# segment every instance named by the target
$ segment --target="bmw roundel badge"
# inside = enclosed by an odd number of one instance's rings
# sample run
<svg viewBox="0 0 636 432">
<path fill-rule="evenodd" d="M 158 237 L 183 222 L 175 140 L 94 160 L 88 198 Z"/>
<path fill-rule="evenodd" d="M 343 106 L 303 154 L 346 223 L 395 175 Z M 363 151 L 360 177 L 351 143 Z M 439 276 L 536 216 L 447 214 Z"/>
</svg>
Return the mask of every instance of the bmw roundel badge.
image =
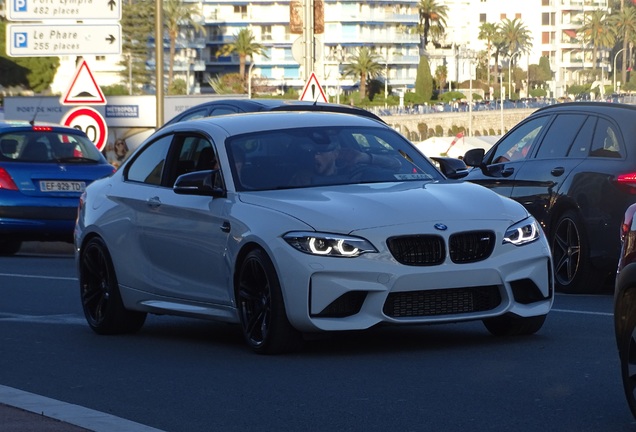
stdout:
<svg viewBox="0 0 636 432">
<path fill-rule="evenodd" d="M 436 223 L 434 226 L 434 228 L 438 230 L 443 231 L 447 230 L 448 227 L 444 224 L 440 223 Z"/>
</svg>

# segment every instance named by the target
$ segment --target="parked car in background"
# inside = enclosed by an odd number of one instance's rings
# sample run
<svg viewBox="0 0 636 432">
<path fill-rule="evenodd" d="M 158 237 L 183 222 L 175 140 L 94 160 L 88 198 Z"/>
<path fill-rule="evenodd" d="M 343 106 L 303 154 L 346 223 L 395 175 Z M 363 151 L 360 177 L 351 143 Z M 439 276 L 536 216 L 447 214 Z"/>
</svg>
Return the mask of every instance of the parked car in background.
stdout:
<svg viewBox="0 0 636 432">
<path fill-rule="evenodd" d="M 202 103 L 188 109 L 177 115 L 165 123 L 164 127 L 178 122 L 200 118 L 239 113 L 269 111 L 291 111 L 336 112 L 353 114 L 371 118 L 384 122 L 381 117 L 369 111 L 352 106 L 339 104 L 302 101 L 277 99 L 220 99 Z"/>
<path fill-rule="evenodd" d="M 632 414 L 636 419 L 636 221 L 635 217 L 636 211 L 636 203 L 626 209 L 620 231 L 621 251 L 615 285 L 614 302 L 614 323 L 616 339 L 619 355 L 622 380 L 627 401 Z"/>
<path fill-rule="evenodd" d="M 0 255 L 11 255 L 17 253 L 23 241 L 63 241 L 72 242 L 80 195 L 88 184 L 98 178 L 110 175 L 114 170 L 86 135 L 78 129 L 59 125 L 39 124 L 33 125 L 28 122 L 2 121 L 0 125 Z"/>
<path fill-rule="evenodd" d="M 298 348 L 303 334 L 347 330 L 363 330 L 379 324 L 410 325 L 480 320 L 493 335 L 533 334 L 541 328 L 553 302 L 553 271 L 547 240 L 534 218 L 520 204 L 475 184 L 448 180 L 410 142 L 387 125 L 364 116 L 308 112 L 260 112 L 180 122 L 158 130 L 110 177 L 90 184 L 82 197 L 75 238 L 81 300 L 88 325 L 99 334 L 129 333 L 140 330 L 148 313 L 177 315 L 220 320 L 240 324 L 247 344 L 257 353 L 276 353 Z"/>
<path fill-rule="evenodd" d="M 469 150 L 462 159 L 471 168 L 466 179 L 490 188 L 523 204 L 540 223 L 548 237 L 553 256 L 557 291 L 570 293 L 586 293 L 602 291 L 607 277 L 614 274 L 620 251 L 620 242 L 616 235 L 626 208 L 636 201 L 636 134 L 636 106 L 595 102 L 576 102 L 559 104 L 540 109 L 522 121 L 506 134 L 487 152 L 482 149 Z"/>
</svg>

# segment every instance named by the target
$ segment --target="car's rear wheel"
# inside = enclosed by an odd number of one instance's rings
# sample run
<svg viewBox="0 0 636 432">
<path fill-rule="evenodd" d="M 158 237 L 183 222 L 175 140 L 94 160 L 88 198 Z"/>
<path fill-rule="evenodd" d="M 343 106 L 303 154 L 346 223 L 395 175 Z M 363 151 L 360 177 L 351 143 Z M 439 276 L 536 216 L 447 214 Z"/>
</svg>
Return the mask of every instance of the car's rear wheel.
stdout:
<svg viewBox="0 0 636 432">
<path fill-rule="evenodd" d="M 13 240 L 5 239 L 0 241 L 0 256 L 10 256 L 15 254 L 21 249 L 22 242 L 18 240 Z"/>
<path fill-rule="evenodd" d="M 531 317 L 522 317 L 511 314 L 507 314 L 497 317 L 483 320 L 484 325 L 491 334 L 497 336 L 509 336 L 528 335 L 533 334 L 540 330 L 544 323 L 547 315 L 543 315 Z"/>
<path fill-rule="evenodd" d="M 144 324 L 146 317 L 146 313 L 127 310 L 123 304 L 114 267 L 106 245 L 101 238 L 91 238 L 81 251 L 79 266 L 80 293 L 84 314 L 89 325 L 97 334 L 113 334 L 132 333 L 138 331 Z"/>
<path fill-rule="evenodd" d="M 240 266 L 236 291 L 236 300 L 242 328 L 245 340 L 253 351 L 260 354 L 274 354 L 292 351 L 299 348 L 302 341 L 302 337 L 299 332 L 292 327 L 287 317 L 279 280 L 274 267 L 270 259 L 262 249 L 254 249 L 248 253 Z"/>
<path fill-rule="evenodd" d="M 636 289 L 633 289 L 625 294 L 622 304 L 626 305 L 623 311 L 617 310 L 616 315 L 624 316 L 624 320 L 621 332 L 618 336 L 618 343 L 622 380 L 627 402 L 634 417 L 636 417 Z"/>
<path fill-rule="evenodd" d="M 563 213 L 555 224 L 550 244 L 553 257 L 556 287 L 556 291 L 567 293 L 587 293 L 598 292 L 602 289 L 603 275 L 598 270 L 594 269 L 591 263 L 589 242 L 580 219 L 576 212 L 570 210 Z"/>
</svg>

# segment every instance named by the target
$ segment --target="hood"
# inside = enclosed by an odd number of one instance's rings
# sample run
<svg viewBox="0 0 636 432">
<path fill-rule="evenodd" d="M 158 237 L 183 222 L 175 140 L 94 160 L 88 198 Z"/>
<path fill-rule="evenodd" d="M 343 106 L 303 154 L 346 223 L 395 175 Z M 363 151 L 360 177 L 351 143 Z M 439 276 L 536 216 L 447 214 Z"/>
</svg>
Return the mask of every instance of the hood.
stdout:
<svg viewBox="0 0 636 432">
<path fill-rule="evenodd" d="M 469 182 L 456 182 L 414 182 L 349 185 L 241 193 L 239 199 L 245 203 L 265 207 L 287 214 L 304 222 L 317 230 L 338 232 L 342 232 L 386 226 L 428 222 L 441 222 L 446 223 L 459 220 L 500 220 L 512 223 L 523 219 L 529 215 L 522 205 L 508 198 L 501 196 L 486 188 Z"/>
</svg>

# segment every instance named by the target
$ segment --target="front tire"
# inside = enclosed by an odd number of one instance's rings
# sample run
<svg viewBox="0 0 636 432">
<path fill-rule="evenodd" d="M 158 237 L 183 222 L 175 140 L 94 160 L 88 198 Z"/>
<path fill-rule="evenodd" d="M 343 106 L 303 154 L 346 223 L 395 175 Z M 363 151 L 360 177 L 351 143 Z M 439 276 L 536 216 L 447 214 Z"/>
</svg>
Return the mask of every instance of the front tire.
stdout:
<svg viewBox="0 0 636 432">
<path fill-rule="evenodd" d="M 11 256 L 16 254 L 21 248 L 22 242 L 18 240 L 0 240 L 0 256 Z"/>
<path fill-rule="evenodd" d="M 622 381 L 627 402 L 634 418 L 636 418 L 636 290 L 632 289 L 625 293 L 622 303 L 626 305 L 622 310 L 616 310 L 616 316 L 624 316 L 624 320 L 621 328 L 621 332 L 618 336 L 618 344 Z"/>
<path fill-rule="evenodd" d="M 484 325 L 491 334 L 495 336 L 511 336 L 530 335 L 535 333 L 540 330 L 544 323 L 547 315 L 543 315 L 531 317 L 522 317 L 511 314 L 507 314 L 502 316 L 483 320 Z"/>
<path fill-rule="evenodd" d="M 96 237 L 89 240 L 82 250 L 80 257 L 79 268 L 80 293 L 83 310 L 89 326 L 98 334 L 117 334 L 134 333 L 142 327 L 146 318 L 146 313 L 127 310 L 123 304 L 115 271 L 108 249 L 101 238 Z"/>
<path fill-rule="evenodd" d="M 557 291 L 565 293 L 593 293 L 602 291 L 603 275 L 591 265 L 591 256 L 588 238 L 584 230 L 582 221 L 576 212 L 570 210 L 563 213 L 559 218 L 554 228 L 550 244 L 553 257 L 556 287 Z"/>
<path fill-rule="evenodd" d="M 297 350 L 303 341 L 299 332 L 292 327 L 287 317 L 279 280 L 272 262 L 265 252 L 260 249 L 254 249 L 248 253 L 241 264 L 238 276 L 236 292 L 236 301 L 244 337 L 247 343 L 254 352 L 261 354 L 275 354 Z"/>
</svg>

